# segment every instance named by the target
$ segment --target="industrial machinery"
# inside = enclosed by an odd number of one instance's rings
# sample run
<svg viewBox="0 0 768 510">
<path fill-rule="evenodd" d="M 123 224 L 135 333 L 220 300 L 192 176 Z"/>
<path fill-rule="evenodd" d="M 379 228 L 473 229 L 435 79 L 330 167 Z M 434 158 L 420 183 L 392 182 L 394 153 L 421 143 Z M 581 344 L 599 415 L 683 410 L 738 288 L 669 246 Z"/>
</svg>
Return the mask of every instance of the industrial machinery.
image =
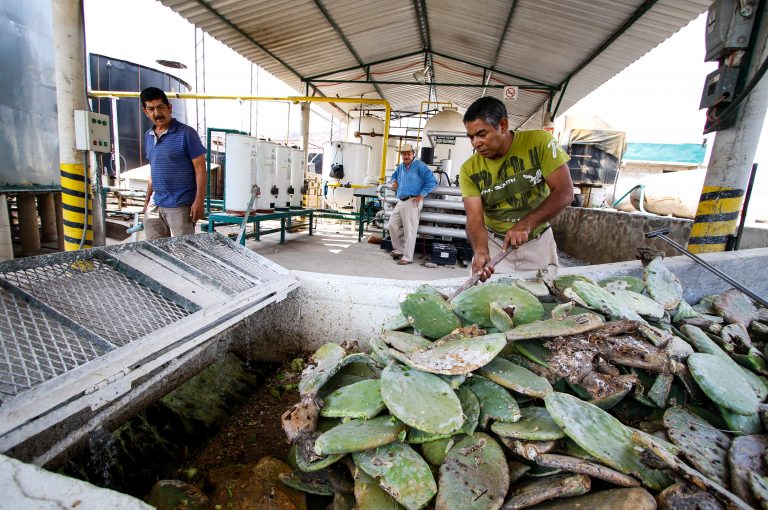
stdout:
<svg viewBox="0 0 768 510">
<path fill-rule="evenodd" d="M 326 204 L 333 209 L 350 209 L 354 206 L 353 187 L 365 187 L 368 174 L 372 149 L 370 145 L 337 141 L 332 141 L 325 145 L 322 176 L 324 184 L 328 187 L 325 197 Z"/>
<path fill-rule="evenodd" d="M 227 212 L 238 213 L 244 213 L 251 197 L 253 186 L 258 188 L 257 198 L 252 207 L 256 210 L 272 210 L 275 206 L 273 188 L 275 188 L 275 144 L 249 136 L 240 134 L 228 133 L 226 137 L 226 164 L 224 202 L 224 207 Z"/>
<path fill-rule="evenodd" d="M 308 191 L 305 182 L 305 154 L 303 150 L 293 148 L 291 153 L 290 166 L 290 185 L 288 191 L 290 198 L 290 208 L 301 208 L 303 203 L 303 197 Z"/>
<path fill-rule="evenodd" d="M 288 189 L 291 187 L 291 162 L 292 148 L 287 146 L 276 146 L 275 153 L 275 185 L 277 192 L 275 199 L 274 207 L 278 209 L 290 208 L 290 198 Z"/>
</svg>

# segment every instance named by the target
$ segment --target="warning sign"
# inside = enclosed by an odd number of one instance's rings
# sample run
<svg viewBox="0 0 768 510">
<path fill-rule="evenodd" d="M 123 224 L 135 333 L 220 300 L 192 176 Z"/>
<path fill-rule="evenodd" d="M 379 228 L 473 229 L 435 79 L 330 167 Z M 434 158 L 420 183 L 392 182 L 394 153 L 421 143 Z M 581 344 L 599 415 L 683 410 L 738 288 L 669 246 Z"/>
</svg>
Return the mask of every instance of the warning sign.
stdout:
<svg viewBox="0 0 768 510">
<path fill-rule="evenodd" d="M 511 101 L 516 101 L 519 91 L 519 86 L 504 86 L 503 93 L 504 99 Z"/>
<path fill-rule="evenodd" d="M 455 145 L 456 140 L 456 136 L 439 135 L 435 135 L 434 140 L 435 144 Z"/>
</svg>

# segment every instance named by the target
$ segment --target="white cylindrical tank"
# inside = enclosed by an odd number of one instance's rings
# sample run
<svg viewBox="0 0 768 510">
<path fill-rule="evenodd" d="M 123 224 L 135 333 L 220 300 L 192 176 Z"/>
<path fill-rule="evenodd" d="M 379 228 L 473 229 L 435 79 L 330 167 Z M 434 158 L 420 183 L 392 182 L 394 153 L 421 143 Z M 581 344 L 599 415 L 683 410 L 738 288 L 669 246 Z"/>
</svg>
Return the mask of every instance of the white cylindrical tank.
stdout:
<svg viewBox="0 0 768 510">
<path fill-rule="evenodd" d="M 291 156 L 293 148 L 285 146 L 276 146 L 276 153 L 275 176 L 275 184 L 278 192 L 275 201 L 275 208 L 290 208 L 290 199 L 288 189 L 291 184 Z"/>
<path fill-rule="evenodd" d="M 291 184 L 288 191 L 291 196 L 290 205 L 293 208 L 299 208 L 302 206 L 303 196 L 303 191 L 305 176 L 304 164 L 305 154 L 303 150 L 293 148 L 291 154 L 290 179 Z"/>
<path fill-rule="evenodd" d="M 358 124 L 358 129 L 360 136 L 359 141 L 364 144 L 371 145 L 371 152 L 368 173 L 366 177 L 366 184 L 378 184 L 379 177 L 381 172 L 381 163 L 383 148 L 384 121 L 377 117 L 370 115 L 364 115 L 360 120 Z M 386 168 L 394 168 L 394 161 L 396 161 L 396 142 L 391 148 L 389 142 L 387 149 L 387 164 Z M 392 156 L 392 166 L 389 165 L 389 161 Z"/>
<path fill-rule="evenodd" d="M 251 190 L 255 181 L 256 167 L 255 162 L 258 139 L 245 135 L 228 133 L 226 137 L 226 163 L 224 197 L 224 209 L 228 212 L 243 213 L 247 207 L 251 196 Z"/>
<path fill-rule="evenodd" d="M 422 147 L 430 147 L 434 148 L 433 161 L 434 165 L 443 160 L 451 160 L 450 172 L 446 172 L 449 178 L 453 181 L 461 166 L 472 154 L 473 150 L 463 123 L 463 117 L 455 108 L 446 108 L 430 118 L 425 124 L 422 141 Z M 446 185 L 444 176 L 441 185 Z"/>
<path fill-rule="evenodd" d="M 364 185 L 368 175 L 368 171 L 372 147 L 366 144 L 353 143 L 338 141 L 332 141 L 324 146 L 323 169 L 322 175 L 324 181 L 328 181 L 334 183 Z M 331 178 L 331 169 L 332 165 L 343 165 L 343 177 L 339 178 Z"/>
<path fill-rule="evenodd" d="M 275 206 L 275 194 L 272 192 L 275 187 L 275 172 L 276 144 L 265 140 L 259 140 L 257 145 L 256 158 L 256 168 L 255 181 L 260 190 L 260 195 L 256 203 L 255 209 L 260 210 L 272 210 Z"/>
</svg>

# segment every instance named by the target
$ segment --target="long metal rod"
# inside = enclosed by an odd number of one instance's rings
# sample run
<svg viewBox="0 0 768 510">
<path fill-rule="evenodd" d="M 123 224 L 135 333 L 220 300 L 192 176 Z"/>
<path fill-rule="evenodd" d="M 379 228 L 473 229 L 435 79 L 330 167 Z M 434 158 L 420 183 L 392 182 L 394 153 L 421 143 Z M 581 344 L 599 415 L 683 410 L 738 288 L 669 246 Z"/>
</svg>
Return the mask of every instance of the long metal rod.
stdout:
<svg viewBox="0 0 768 510">
<path fill-rule="evenodd" d="M 658 237 L 674 247 L 683 254 L 687 256 L 740 291 L 747 295 L 759 303 L 764 307 L 768 308 L 768 301 L 759 296 L 716 268 L 706 262 L 696 255 L 692 254 L 674 240 L 664 235 L 668 233 L 670 229 L 666 228 L 646 233 L 645 238 L 653 238 Z"/>
<path fill-rule="evenodd" d="M 746 220 L 750 200 L 758 165 L 757 163 L 753 163 L 749 179 L 744 201 L 742 208 L 740 223 L 737 231 L 736 242 L 735 240 L 734 250 L 739 250 L 743 232 L 743 230 Z"/>
</svg>

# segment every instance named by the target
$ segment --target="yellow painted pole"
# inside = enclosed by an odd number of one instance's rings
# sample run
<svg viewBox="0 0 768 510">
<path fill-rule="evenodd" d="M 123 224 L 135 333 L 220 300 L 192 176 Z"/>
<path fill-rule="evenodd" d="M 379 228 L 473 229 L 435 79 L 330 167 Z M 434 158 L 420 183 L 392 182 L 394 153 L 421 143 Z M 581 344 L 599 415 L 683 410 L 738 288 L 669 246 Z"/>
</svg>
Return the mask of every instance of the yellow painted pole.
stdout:
<svg viewBox="0 0 768 510">
<path fill-rule="evenodd" d="M 246 101 L 290 101 L 296 104 L 303 102 L 336 103 L 373 104 L 384 105 L 386 113 L 386 118 L 384 130 L 383 143 L 385 150 L 382 151 L 381 169 L 379 181 L 384 184 L 386 176 L 386 149 L 390 128 L 391 105 L 387 100 L 381 99 L 340 98 L 297 96 L 280 97 L 240 95 L 222 95 L 187 93 L 165 92 L 169 98 L 180 99 L 201 99 L 205 100 L 212 99 Z M 104 91 L 92 91 L 88 94 L 93 97 L 120 98 L 130 98 L 139 97 L 140 92 Z"/>
</svg>

